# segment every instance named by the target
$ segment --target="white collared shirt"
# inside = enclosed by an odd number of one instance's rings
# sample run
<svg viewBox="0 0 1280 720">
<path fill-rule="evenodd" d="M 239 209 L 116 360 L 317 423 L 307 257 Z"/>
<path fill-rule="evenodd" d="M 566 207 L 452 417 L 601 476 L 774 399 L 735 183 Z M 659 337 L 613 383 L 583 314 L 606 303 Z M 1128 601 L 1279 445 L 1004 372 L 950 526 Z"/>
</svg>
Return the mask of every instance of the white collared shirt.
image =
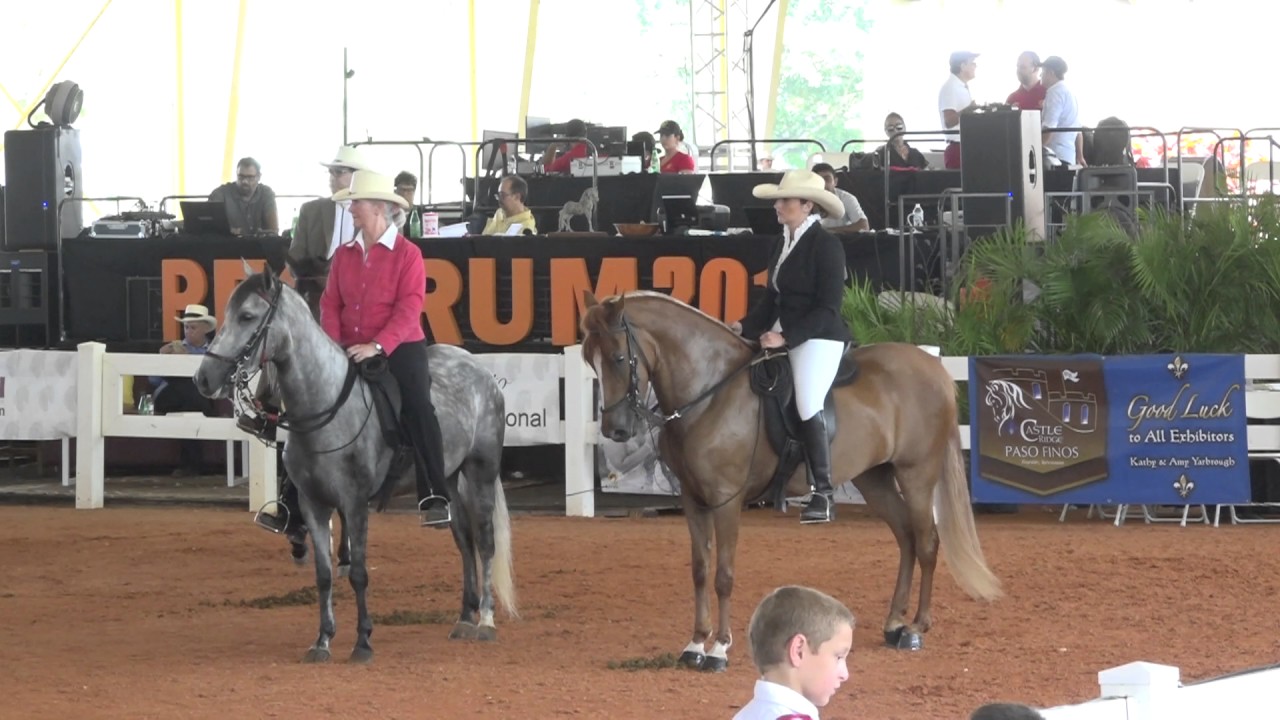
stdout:
<svg viewBox="0 0 1280 720">
<path fill-rule="evenodd" d="M 377 240 L 377 244 L 381 244 L 389 249 L 394 249 L 397 236 L 399 231 L 396 226 L 389 224 L 388 227 Z M 362 250 L 367 258 L 367 252 L 363 239 L 363 230 L 355 234 L 355 237 L 346 244 L 357 244 Z"/>
<path fill-rule="evenodd" d="M 733 716 L 733 720 L 775 720 L 780 717 L 791 714 L 805 715 L 814 720 L 819 720 L 819 711 L 815 705 L 798 692 L 788 687 L 759 678 L 754 685 L 754 699 Z"/>
<path fill-rule="evenodd" d="M 338 247 L 353 238 L 355 233 L 352 217 L 346 203 L 335 203 L 335 211 L 334 230 L 327 256 L 330 260 Z"/>
<path fill-rule="evenodd" d="M 1078 103 L 1064 81 L 1059 81 L 1047 90 L 1042 113 L 1042 124 L 1043 128 L 1072 127 L 1079 127 Z M 1051 148 L 1061 161 L 1068 164 L 1074 164 L 1076 160 L 1075 144 L 1078 131 L 1050 133 L 1048 141 L 1044 143 L 1044 147 Z"/>
<path fill-rule="evenodd" d="M 972 95 L 966 83 L 954 74 L 950 74 L 939 93 L 939 110 L 942 127 L 946 129 L 945 111 L 952 110 L 958 113 L 962 111 L 972 103 Z M 959 135 L 948 135 L 948 142 L 959 142 Z M 951 129 L 960 129 L 958 125 Z"/>
</svg>

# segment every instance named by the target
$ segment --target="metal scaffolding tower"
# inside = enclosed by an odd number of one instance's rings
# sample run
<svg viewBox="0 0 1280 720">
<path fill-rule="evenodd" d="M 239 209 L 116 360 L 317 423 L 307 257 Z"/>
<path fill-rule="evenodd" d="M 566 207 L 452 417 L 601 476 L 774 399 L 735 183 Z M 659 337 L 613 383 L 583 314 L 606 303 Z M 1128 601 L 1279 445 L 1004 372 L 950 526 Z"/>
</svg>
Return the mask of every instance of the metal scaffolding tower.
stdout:
<svg viewBox="0 0 1280 720">
<path fill-rule="evenodd" d="M 748 0 L 690 0 L 691 88 L 693 115 L 692 127 L 688 129 L 686 141 L 697 145 L 704 154 L 717 142 L 730 138 L 746 138 L 748 133 L 745 93 L 746 82 L 744 58 L 741 49 L 731 52 L 732 38 L 740 38 L 747 26 Z"/>
</svg>

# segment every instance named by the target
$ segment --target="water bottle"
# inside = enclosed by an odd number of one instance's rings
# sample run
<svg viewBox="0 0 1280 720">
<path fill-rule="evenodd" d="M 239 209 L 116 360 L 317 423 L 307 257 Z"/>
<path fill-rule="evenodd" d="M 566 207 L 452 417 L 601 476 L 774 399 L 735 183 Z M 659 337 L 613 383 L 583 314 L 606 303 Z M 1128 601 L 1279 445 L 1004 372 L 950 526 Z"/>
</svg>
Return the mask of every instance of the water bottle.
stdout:
<svg viewBox="0 0 1280 720">
<path fill-rule="evenodd" d="M 138 414 L 143 415 L 153 415 L 153 398 L 152 394 L 148 393 L 141 396 L 138 401 Z"/>
<path fill-rule="evenodd" d="M 409 237 L 413 239 L 418 239 L 422 237 L 422 227 L 421 214 L 416 209 L 411 212 L 409 226 Z"/>
<path fill-rule="evenodd" d="M 924 212 L 922 206 L 918 203 L 916 203 L 909 216 L 909 224 L 915 231 L 919 231 L 925 224 Z"/>
</svg>

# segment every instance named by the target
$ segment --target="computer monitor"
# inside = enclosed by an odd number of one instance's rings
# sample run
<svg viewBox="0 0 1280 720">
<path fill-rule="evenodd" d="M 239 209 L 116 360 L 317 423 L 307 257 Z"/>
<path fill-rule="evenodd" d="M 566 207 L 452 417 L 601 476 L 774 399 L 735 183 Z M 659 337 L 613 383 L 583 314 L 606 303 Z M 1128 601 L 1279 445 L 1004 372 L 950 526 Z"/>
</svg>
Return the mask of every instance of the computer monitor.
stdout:
<svg viewBox="0 0 1280 720">
<path fill-rule="evenodd" d="M 553 127 L 548 117 L 526 116 L 525 127 L 525 138 L 548 138 L 553 137 Z M 525 153 L 529 155 L 537 155 L 546 151 L 547 143 L 525 143 Z"/>
<path fill-rule="evenodd" d="M 671 234 L 679 227 L 697 227 L 699 221 L 695 196 L 689 195 L 664 195 L 661 200 L 665 216 L 665 222 L 664 233 Z"/>
<path fill-rule="evenodd" d="M 190 234 L 217 234 L 227 236 L 232 235 L 224 201 L 180 201 L 180 206 L 183 218 L 183 231 Z"/>
<path fill-rule="evenodd" d="M 506 159 L 516 154 L 515 143 L 491 143 L 483 146 L 479 173 L 504 172 Z M 482 134 L 482 141 L 505 139 L 515 140 L 519 134 L 512 132 L 484 130 Z"/>
<path fill-rule="evenodd" d="M 593 142 L 598 148 L 614 145 L 624 145 L 629 140 L 624 126 L 600 126 L 594 125 L 588 127 L 587 134 L 587 138 Z"/>
</svg>

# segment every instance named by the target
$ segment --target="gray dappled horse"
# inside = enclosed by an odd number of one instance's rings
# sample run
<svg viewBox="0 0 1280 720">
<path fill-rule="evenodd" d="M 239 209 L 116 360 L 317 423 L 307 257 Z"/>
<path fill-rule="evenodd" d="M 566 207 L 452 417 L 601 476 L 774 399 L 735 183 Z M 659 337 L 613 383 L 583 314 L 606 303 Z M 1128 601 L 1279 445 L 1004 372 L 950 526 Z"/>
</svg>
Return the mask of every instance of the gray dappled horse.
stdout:
<svg viewBox="0 0 1280 720">
<path fill-rule="evenodd" d="M 372 623 L 366 604 L 368 503 L 379 491 L 397 449 L 386 443 L 371 391 L 341 348 L 324 333 L 303 299 L 268 268 L 265 273 L 250 275 L 232 294 L 223 313 L 224 322 L 194 377 L 197 388 L 209 398 L 244 392 L 258 371 L 272 365 L 287 413 L 282 426 L 290 430 L 284 464 L 299 492 L 301 510 L 313 544 L 320 611 L 319 636 L 303 658 L 307 662 L 327 662 L 335 626 L 332 604 L 331 514 L 337 509 L 350 547 L 350 579 L 358 608 L 357 637 L 350 659 L 356 663 L 372 660 Z M 513 617 L 516 613 L 512 571 L 510 521 L 499 473 L 505 426 L 503 396 L 492 375 L 467 351 L 452 346 L 434 345 L 429 348 L 433 401 L 439 417 L 450 484 L 457 483 L 461 511 L 454 510 L 451 528 L 462 558 L 464 584 L 461 613 L 450 638 L 495 640 L 495 598 Z"/>
</svg>

